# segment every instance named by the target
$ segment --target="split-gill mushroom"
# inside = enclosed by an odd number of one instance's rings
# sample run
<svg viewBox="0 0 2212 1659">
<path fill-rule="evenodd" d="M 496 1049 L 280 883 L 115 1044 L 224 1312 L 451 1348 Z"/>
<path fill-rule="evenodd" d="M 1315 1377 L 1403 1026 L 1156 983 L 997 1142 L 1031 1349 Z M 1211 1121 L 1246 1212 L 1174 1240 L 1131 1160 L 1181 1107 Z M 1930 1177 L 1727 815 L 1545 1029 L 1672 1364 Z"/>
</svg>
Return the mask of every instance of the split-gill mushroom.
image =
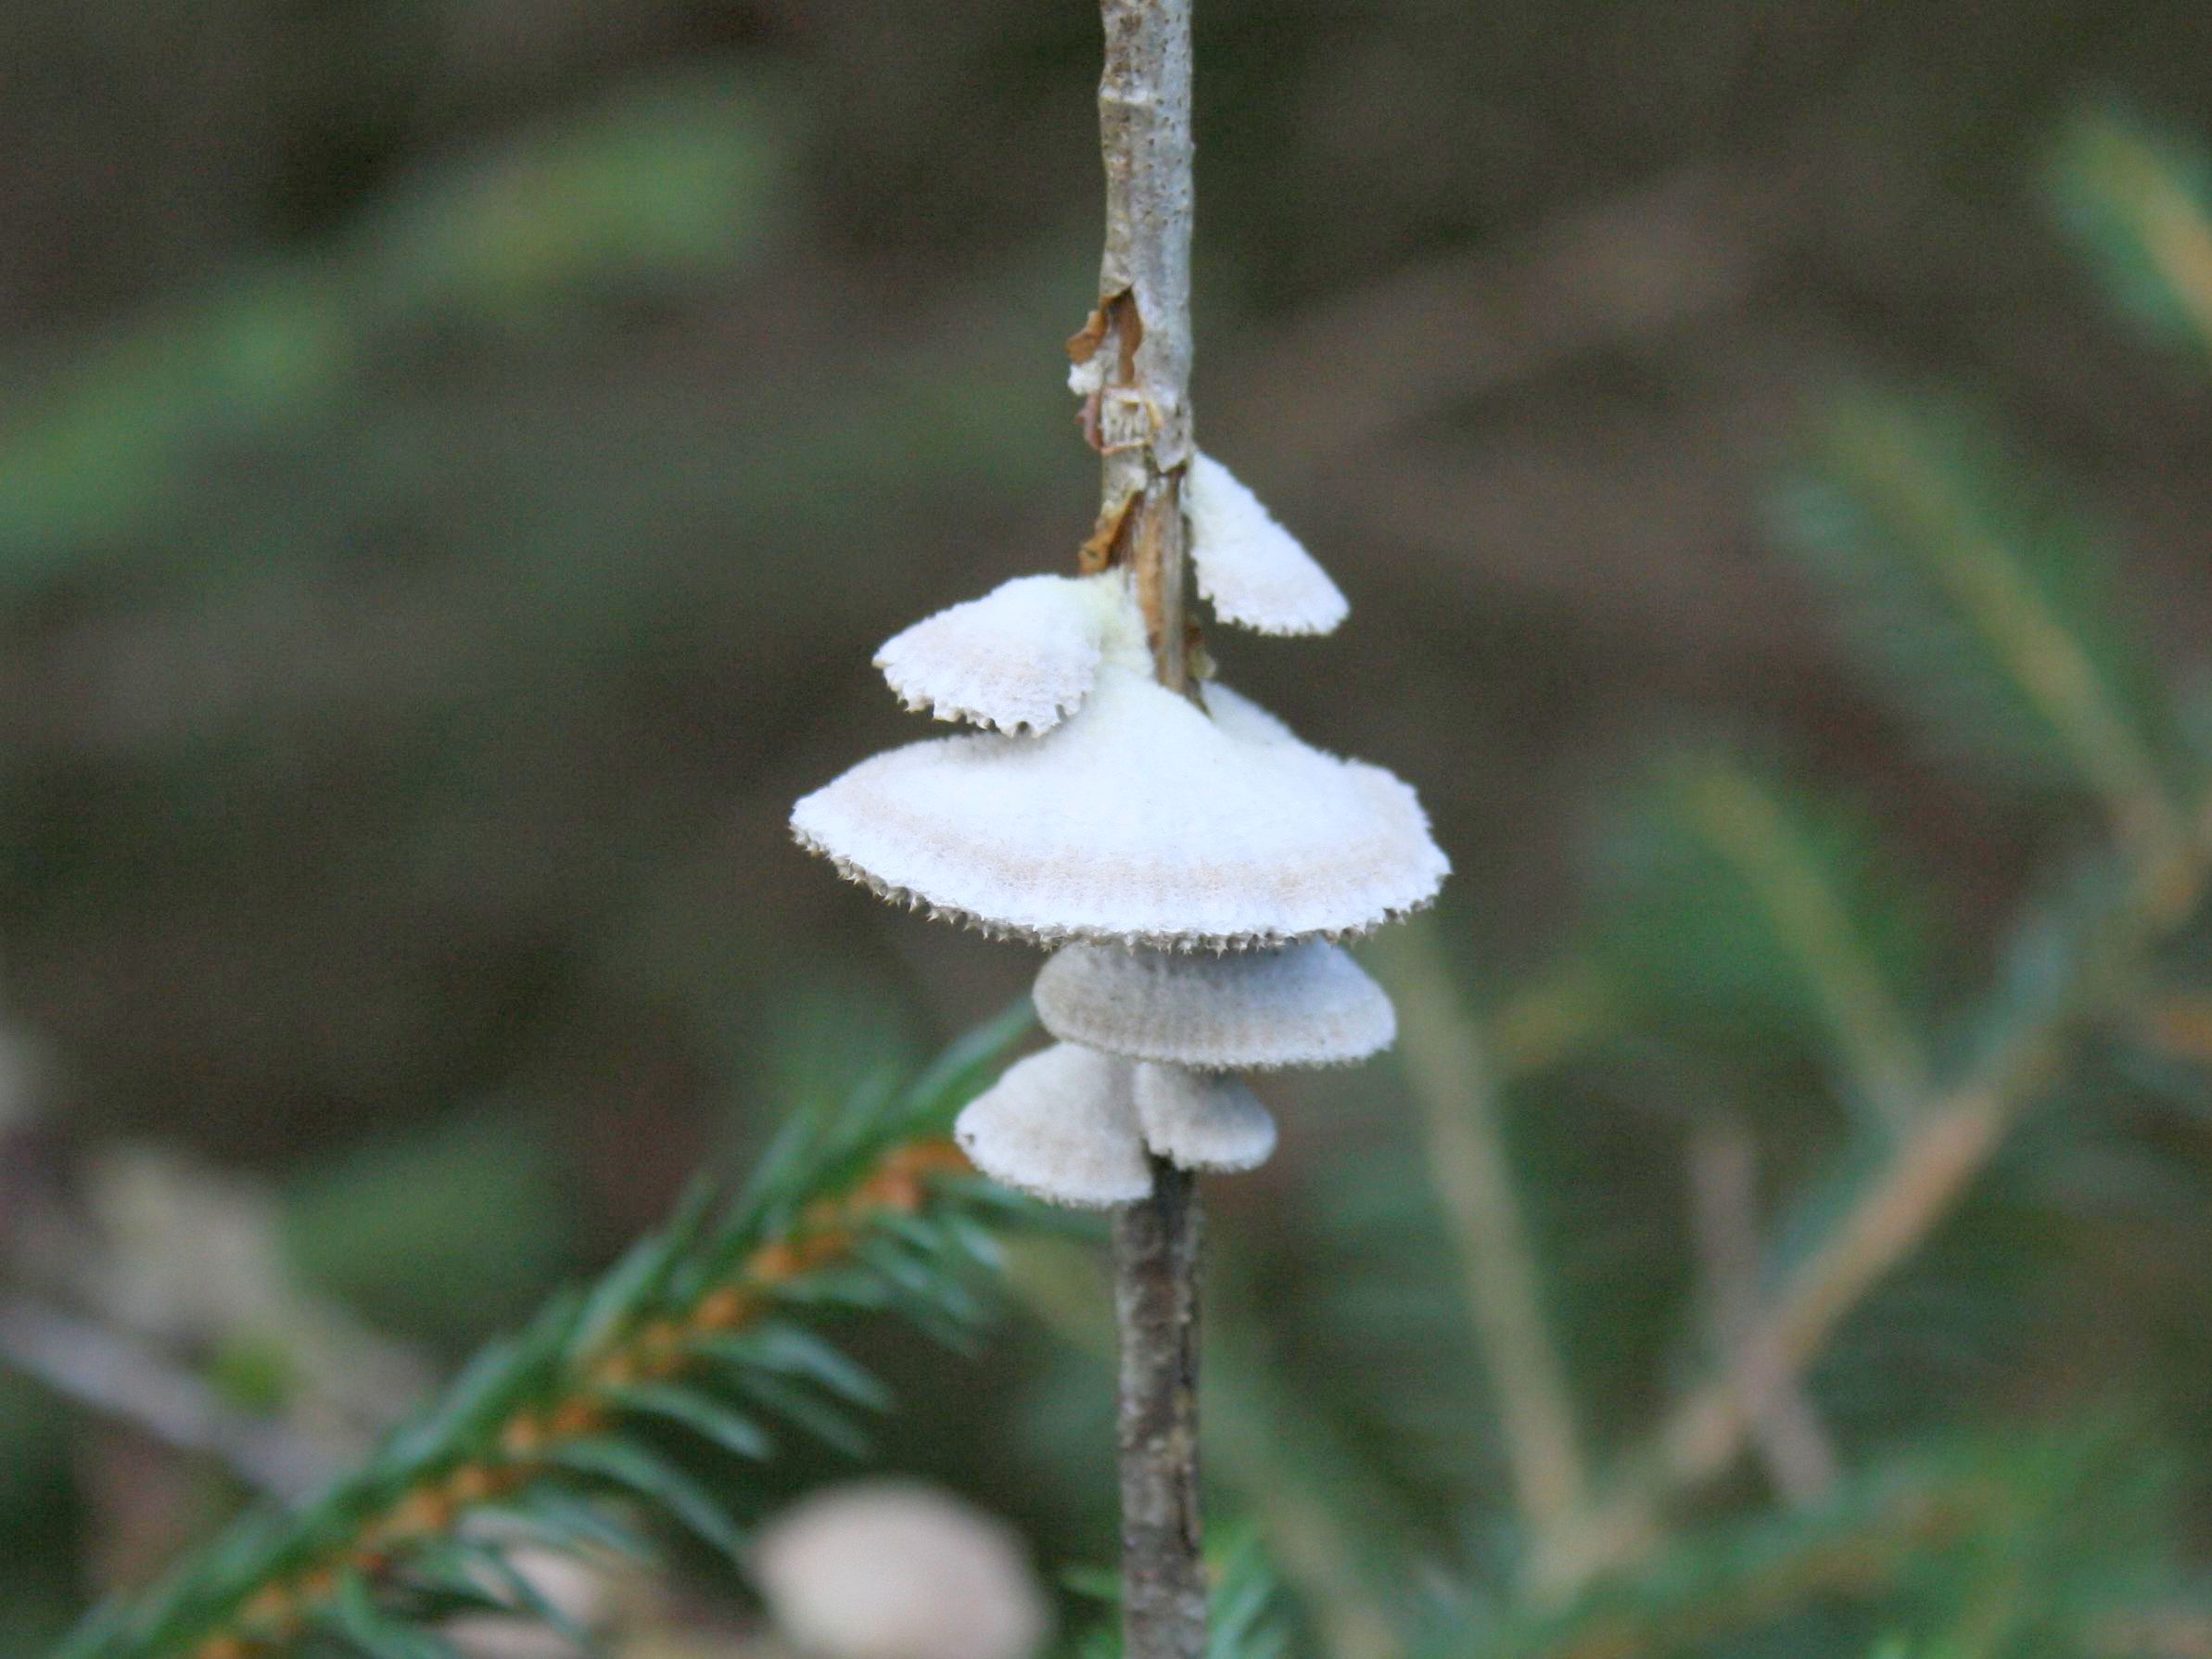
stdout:
<svg viewBox="0 0 2212 1659">
<path fill-rule="evenodd" d="M 1277 1126 L 1241 1078 L 1244 1071 L 1353 1062 L 1389 1045 L 1395 1025 L 1387 996 L 1337 944 L 1430 902 L 1448 869 L 1412 790 L 1386 771 L 1310 748 L 1267 711 L 1211 680 L 1188 696 L 1158 684 L 1137 602 L 1123 571 L 1020 578 L 904 630 L 876 658 L 893 688 L 909 705 L 994 729 L 913 743 L 870 758 L 796 804 L 792 822 L 798 840 L 883 895 L 997 933 L 1061 947 L 1037 980 L 1038 1011 L 1059 1044 L 1011 1067 L 961 1115 L 958 1137 L 980 1169 L 1010 1184 L 1060 1203 L 1099 1207 L 1135 1202 L 1151 1190 L 1150 1155 L 1191 1170 L 1249 1170 L 1270 1155 Z M 1343 597 L 1314 560 L 1224 468 L 1201 456 L 1191 462 L 1186 494 L 1191 564 L 1219 619 L 1273 633 L 1326 633 L 1345 614 Z"/>
</svg>

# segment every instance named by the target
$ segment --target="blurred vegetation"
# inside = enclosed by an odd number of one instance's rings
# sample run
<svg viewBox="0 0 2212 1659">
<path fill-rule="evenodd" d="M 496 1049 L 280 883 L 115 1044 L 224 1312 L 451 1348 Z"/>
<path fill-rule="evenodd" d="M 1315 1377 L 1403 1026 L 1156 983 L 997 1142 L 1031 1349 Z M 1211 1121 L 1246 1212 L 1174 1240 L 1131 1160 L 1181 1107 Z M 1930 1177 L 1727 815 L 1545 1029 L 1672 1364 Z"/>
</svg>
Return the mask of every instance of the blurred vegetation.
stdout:
<svg viewBox="0 0 2212 1659">
<path fill-rule="evenodd" d="M 1218 642 L 1227 674 L 1330 747 L 1379 758 L 1418 783 L 1462 873 L 1432 929 L 1374 954 L 1406 1014 L 1401 1063 L 1279 1087 L 1283 1155 L 1215 1196 L 1210 1430 L 1218 1509 L 1255 1529 L 1227 1595 L 1252 1640 L 1341 1654 L 2198 1654 L 2208 1648 L 2212 955 L 2203 930 L 2212 351 L 2211 85 L 2183 6 L 1742 5 L 1358 7 L 1203 6 L 1200 400 L 1208 437 L 1343 576 L 1355 614 L 1321 675 L 1256 644 Z M 0 261 L 0 946 L 13 1030 L 0 1129 L 0 1351 L 26 1309 L 119 1339 L 198 1415 L 136 1425 L 40 1366 L 0 1375 L 0 1649 L 36 1653 L 101 1592 L 144 1589 L 247 1498 L 344 1469 L 441 1374 L 661 1219 L 702 1163 L 753 1160 L 787 1113 L 870 1099 L 1023 983 L 1032 963 L 843 892 L 783 842 L 788 799 L 907 728 L 865 662 L 896 626 L 1074 549 L 1096 487 L 1054 361 L 1096 263 L 1095 23 L 1087 6 L 276 6 L 256 0 L 154 12 L 30 0 L 13 10 Z M 1086 1244 L 1021 1235 L 1009 1264 L 1020 1305 L 966 1357 L 866 1323 L 845 1336 L 896 1399 L 873 1451 L 1014 1516 L 1049 1563 L 1109 1560 L 1113 1501 L 1099 1280 Z M 848 1466 L 806 1436 L 752 1477 L 707 1465 L 747 1511 Z M 681 1563 L 728 1605 L 706 1551 Z"/>
</svg>

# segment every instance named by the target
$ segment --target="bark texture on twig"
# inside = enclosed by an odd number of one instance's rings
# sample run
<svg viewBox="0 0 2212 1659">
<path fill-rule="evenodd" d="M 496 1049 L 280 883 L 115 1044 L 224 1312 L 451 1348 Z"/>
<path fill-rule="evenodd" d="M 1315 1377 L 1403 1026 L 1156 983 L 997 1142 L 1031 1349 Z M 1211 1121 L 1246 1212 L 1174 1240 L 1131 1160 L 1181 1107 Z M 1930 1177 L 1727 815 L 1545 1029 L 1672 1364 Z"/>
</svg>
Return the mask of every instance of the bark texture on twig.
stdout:
<svg viewBox="0 0 2212 1659">
<path fill-rule="evenodd" d="M 1098 384 L 1091 430 L 1103 457 L 1102 506 L 1091 549 L 1110 562 L 1125 565 L 1144 611 L 1161 681 L 1176 690 L 1187 686 L 1184 533 L 1179 487 L 1192 448 L 1188 390 L 1191 356 L 1189 267 L 1193 206 L 1189 0 L 1104 0 L 1105 66 L 1098 99 L 1108 209 L 1098 310 L 1070 348 L 1081 363 L 1095 365 Z"/>
<path fill-rule="evenodd" d="M 1123 1515 L 1125 1650 L 1131 1659 L 1198 1659 L 1206 1648 L 1207 1590 L 1202 1568 L 1198 1445 L 1198 1270 L 1201 1227 L 1195 1175 L 1155 1158 L 1153 1196 L 1117 1212 L 1114 1227 L 1116 1314 L 1120 1336 L 1118 1425 Z"/>
<path fill-rule="evenodd" d="M 1086 559 L 1125 566 L 1144 614 L 1160 682 L 1177 691 L 1189 687 L 1182 475 L 1192 450 L 1188 389 L 1191 354 L 1189 267 L 1193 201 L 1189 0 L 1101 0 L 1106 56 L 1098 100 L 1108 207 L 1098 311 L 1070 348 L 1096 386 L 1086 425 L 1102 454 L 1102 507 Z M 1207 1597 L 1202 1564 L 1198 1450 L 1198 1271 L 1201 1217 L 1195 1177 L 1155 1158 L 1153 1196 L 1119 1212 L 1114 1226 L 1117 1318 L 1120 1335 L 1119 1440 L 1123 1515 L 1125 1651 L 1130 1659 L 1199 1659 L 1206 1645 Z"/>
</svg>

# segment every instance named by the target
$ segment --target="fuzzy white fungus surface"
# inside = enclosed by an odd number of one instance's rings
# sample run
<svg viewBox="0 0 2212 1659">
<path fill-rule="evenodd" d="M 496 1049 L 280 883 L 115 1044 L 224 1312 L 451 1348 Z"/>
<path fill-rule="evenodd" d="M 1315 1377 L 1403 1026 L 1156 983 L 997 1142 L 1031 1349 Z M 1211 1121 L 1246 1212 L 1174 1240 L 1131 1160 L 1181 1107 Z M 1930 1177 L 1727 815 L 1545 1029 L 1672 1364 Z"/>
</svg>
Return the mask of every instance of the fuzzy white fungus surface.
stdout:
<svg viewBox="0 0 2212 1659">
<path fill-rule="evenodd" d="M 1141 1199 L 1153 1184 L 1135 1115 L 1129 1062 L 1075 1045 L 1061 1044 L 1015 1064 L 962 1111 L 955 1125 L 956 1139 L 976 1167 L 997 1181 L 1054 1203 L 1079 1208 L 1102 1208 Z"/>
<path fill-rule="evenodd" d="M 1144 1060 L 1217 1070 L 1256 1070 L 1352 1063 L 1387 1048 L 1395 1037 L 1395 1015 L 1386 993 L 1341 948 L 1325 941 L 1311 941 L 1280 948 L 1223 955 L 1078 943 L 1066 946 L 1047 961 L 1033 991 L 1041 1022 L 1056 1037 Z"/>
<path fill-rule="evenodd" d="M 1313 635 L 1330 633 L 1348 614 L 1348 602 L 1328 575 L 1295 538 L 1273 518 L 1257 496 L 1212 457 L 1200 453 L 1193 456 L 1185 480 L 1184 501 L 1190 530 L 1189 551 L 1197 586 L 1222 620 L 1265 634 Z"/>
<path fill-rule="evenodd" d="M 1233 948 L 1356 934 L 1430 902 L 1449 868 L 1411 788 L 1381 769 L 1310 749 L 1248 703 L 1235 719 L 1215 719 L 1136 668 L 1107 660 L 1084 707 L 1042 737 L 977 734 L 913 744 L 872 757 L 796 804 L 792 821 L 797 839 L 883 893 L 998 931 L 1051 943 L 1083 940 Z"/>
<path fill-rule="evenodd" d="M 1277 1128 L 1270 1113 L 1238 1075 L 1140 1062 L 1135 1069 L 1134 1086 L 1138 1121 L 1145 1143 L 1153 1152 L 1186 1170 L 1223 1172 L 1247 1171 L 1265 1162 L 1276 1146 Z"/>
<path fill-rule="evenodd" d="M 1236 741 L 1258 744 L 1278 743 L 1297 744 L 1300 741 L 1285 722 L 1249 699 L 1217 681 L 1210 680 L 1201 684 L 1200 693 L 1204 708 L 1223 730 Z"/>
<path fill-rule="evenodd" d="M 1081 704 L 1109 651 L 1143 652 L 1142 624 L 1124 580 L 1116 574 L 1087 577 L 1037 575 L 1011 579 L 984 597 L 953 606 L 916 623 L 884 644 L 873 660 L 892 689 L 911 708 L 1007 731 L 1049 729 Z"/>
</svg>

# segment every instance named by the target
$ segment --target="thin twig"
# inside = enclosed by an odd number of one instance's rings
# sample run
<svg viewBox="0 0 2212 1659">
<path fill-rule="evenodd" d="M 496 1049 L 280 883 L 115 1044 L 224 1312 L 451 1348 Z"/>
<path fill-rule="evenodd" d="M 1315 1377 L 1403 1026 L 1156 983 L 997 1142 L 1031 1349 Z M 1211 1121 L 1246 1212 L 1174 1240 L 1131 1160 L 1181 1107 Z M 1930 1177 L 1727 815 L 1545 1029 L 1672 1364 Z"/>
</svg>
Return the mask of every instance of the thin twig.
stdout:
<svg viewBox="0 0 2212 1659">
<path fill-rule="evenodd" d="M 1087 424 L 1102 453 L 1102 511 L 1086 559 L 1125 567 L 1144 614 L 1161 684 L 1183 690 L 1189 682 L 1181 479 L 1190 453 L 1188 388 L 1190 357 L 1189 267 L 1193 201 L 1189 0 L 1102 0 L 1105 59 L 1098 100 L 1108 203 L 1098 310 L 1071 349 L 1097 386 Z M 1198 1269 L 1201 1217 L 1195 1177 L 1154 1157 L 1152 1197 L 1120 1210 L 1114 1222 L 1115 1302 L 1121 1338 L 1119 1425 L 1123 1520 L 1125 1650 L 1131 1659 L 1199 1659 L 1206 1645 L 1207 1617 L 1198 1465 Z"/>
<path fill-rule="evenodd" d="M 1214 1408 L 1206 1463 L 1260 1523 L 1271 1556 L 1312 1618 L 1329 1659 L 1394 1659 L 1404 1648 L 1378 1585 L 1395 1586 L 1404 1557 L 1393 1528 L 1373 1524 L 1389 1504 L 1364 1469 L 1353 1469 L 1324 1426 L 1283 1386 L 1282 1367 L 1263 1343 L 1252 1311 L 1215 1303 L 1210 1315 L 1206 1393 Z M 1086 1265 L 1052 1240 L 1015 1240 L 1009 1249 L 1008 1278 L 1019 1299 L 1060 1338 L 1102 1360 L 1111 1358 L 1115 1334 Z"/>
<path fill-rule="evenodd" d="M 1196 1659 L 1205 1652 L 1207 1619 L 1199 1471 L 1198 1344 L 1198 1270 L 1201 1228 L 1195 1175 L 1154 1158 L 1152 1195 L 1118 1210 L 1114 1219 L 1115 1310 L 1120 1336 L 1118 1436 L 1121 1479 L 1125 1648 L 1132 1659 Z"/>
<path fill-rule="evenodd" d="M 1399 929 L 1384 955 L 1400 1020 L 1400 1048 L 1424 1122 L 1430 1172 L 1457 1242 L 1471 1315 L 1497 1401 L 1517 1501 L 1532 1535 L 1531 1582 L 1546 1582 L 1561 1570 L 1556 1554 L 1563 1526 L 1586 1509 L 1587 1470 L 1565 1373 L 1544 1312 L 1538 1263 L 1523 1220 L 1500 1118 L 1494 1071 L 1471 1020 L 1458 1005 L 1430 929 L 1424 924 Z"/>
<path fill-rule="evenodd" d="M 1690 1208 L 1713 1344 L 1717 1351 L 1728 1352 L 1758 1322 L 1761 1250 L 1758 1212 L 1758 1146 L 1743 1123 L 1718 1115 L 1700 1122 L 1693 1132 L 1688 1151 Z M 1802 1507 L 1824 1497 L 1836 1482 L 1839 1465 L 1830 1437 L 1799 1377 L 1784 1379 L 1753 1414 L 1750 1435 L 1777 1490 L 1789 1504 Z"/>
</svg>

